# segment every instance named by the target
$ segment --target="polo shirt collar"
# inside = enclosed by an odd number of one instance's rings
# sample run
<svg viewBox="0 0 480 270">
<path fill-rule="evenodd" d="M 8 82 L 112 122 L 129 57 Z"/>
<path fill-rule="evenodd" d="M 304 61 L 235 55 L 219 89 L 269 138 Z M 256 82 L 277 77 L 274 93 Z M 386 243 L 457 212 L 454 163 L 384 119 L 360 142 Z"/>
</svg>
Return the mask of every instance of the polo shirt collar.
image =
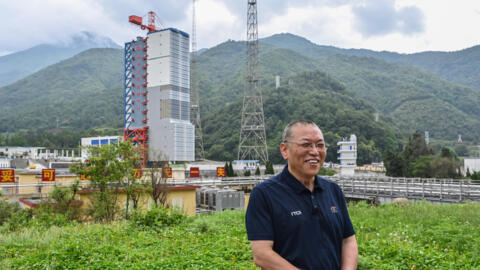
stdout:
<svg viewBox="0 0 480 270">
<path fill-rule="evenodd" d="M 283 170 L 281 174 L 282 174 L 281 180 L 297 193 L 299 194 L 305 191 L 311 192 L 305 187 L 305 186 L 288 171 L 288 165 L 286 165 Z M 317 190 L 322 191 L 323 189 L 322 182 L 319 176 L 317 176 L 319 175 L 315 176 L 314 185 L 314 190 Z"/>
</svg>

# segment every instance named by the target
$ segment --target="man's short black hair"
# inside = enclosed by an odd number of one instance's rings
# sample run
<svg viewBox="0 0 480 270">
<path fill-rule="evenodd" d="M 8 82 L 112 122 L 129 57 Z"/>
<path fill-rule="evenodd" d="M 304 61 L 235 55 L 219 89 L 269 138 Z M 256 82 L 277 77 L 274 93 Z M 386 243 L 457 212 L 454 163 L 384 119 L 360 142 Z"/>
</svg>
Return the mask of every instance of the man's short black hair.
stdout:
<svg viewBox="0 0 480 270">
<path fill-rule="evenodd" d="M 318 127 L 313 121 L 302 119 L 298 120 L 295 120 L 289 123 L 285 128 L 282 135 L 282 142 L 285 142 L 292 137 L 292 130 L 291 132 L 292 127 L 296 126 L 297 125 L 310 125 L 314 126 L 318 128 Z"/>
</svg>

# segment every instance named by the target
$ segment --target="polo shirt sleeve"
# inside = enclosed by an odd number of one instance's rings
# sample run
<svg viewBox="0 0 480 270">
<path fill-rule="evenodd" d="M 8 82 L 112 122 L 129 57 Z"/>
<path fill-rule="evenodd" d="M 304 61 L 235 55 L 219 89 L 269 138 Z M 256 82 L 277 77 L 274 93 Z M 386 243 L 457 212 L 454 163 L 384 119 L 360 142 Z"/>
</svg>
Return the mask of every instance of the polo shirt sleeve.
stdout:
<svg viewBox="0 0 480 270">
<path fill-rule="evenodd" d="M 347 238 L 355 234 L 355 233 L 348 211 L 347 206 L 344 195 L 340 187 L 338 187 L 338 191 L 340 194 L 340 201 L 343 215 L 344 225 L 343 238 Z"/>
<path fill-rule="evenodd" d="M 257 187 L 252 190 L 250 196 L 246 214 L 245 219 L 247 234 L 249 240 L 274 240 L 274 235 L 272 217 L 271 208 L 269 203 L 265 195 L 263 190 Z"/>
</svg>

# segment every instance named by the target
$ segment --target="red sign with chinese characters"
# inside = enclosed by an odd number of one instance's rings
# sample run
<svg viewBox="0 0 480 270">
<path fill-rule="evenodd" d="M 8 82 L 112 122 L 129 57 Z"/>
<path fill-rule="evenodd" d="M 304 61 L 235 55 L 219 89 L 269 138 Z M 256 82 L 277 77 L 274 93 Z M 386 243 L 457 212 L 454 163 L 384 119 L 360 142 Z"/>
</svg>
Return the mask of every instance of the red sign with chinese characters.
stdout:
<svg viewBox="0 0 480 270">
<path fill-rule="evenodd" d="M 199 167 L 191 167 L 190 170 L 190 177 L 192 178 L 196 178 L 200 177 L 200 174 Z"/>
<path fill-rule="evenodd" d="M 219 177 L 226 177 L 226 174 L 225 167 L 217 167 L 216 170 L 216 176 Z"/>
<path fill-rule="evenodd" d="M 14 169 L 0 169 L 0 182 L 3 183 L 14 183 L 15 181 L 15 174 Z"/>
<path fill-rule="evenodd" d="M 172 168 L 168 167 L 167 167 L 163 169 L 163 176 L 166 178 L 172 178 L 173 176 L 172 172 Z"/>
<path fill-rule="evenodd" d="M 55 181 L 55 169 L 42 169 L 42 181 L 49 181 L 47 182 Z"/>
</svg>

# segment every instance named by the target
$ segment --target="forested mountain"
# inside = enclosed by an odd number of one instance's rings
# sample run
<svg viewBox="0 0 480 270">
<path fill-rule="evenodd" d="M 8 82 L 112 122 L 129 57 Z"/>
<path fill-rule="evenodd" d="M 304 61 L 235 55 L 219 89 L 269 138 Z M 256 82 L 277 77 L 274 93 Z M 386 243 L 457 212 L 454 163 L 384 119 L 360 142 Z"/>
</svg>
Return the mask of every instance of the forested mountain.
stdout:
<svg viewBox="0 0 480 270">
<path fill-rule="evenodd" d="M 451 83 L 431 73 L 416 68 L 396 65 L 372 58 L 340 55 L 333 55 L 320 60 L 320 68 L 345 84 L 347 89 L 372 104 L 381 114 L 387 116 L 395 121 L 396 126 L 410 134 L 414 131 L 429 131 L 432 137 L 455 140 L 460 133 L 466 141 L 475 141 L 480 139 L 480 92 L 471 88 Z"/>
<path fill-rule="evenodd" d="M 407 137 L 415 131 L 429 131 L 432 137 L 453 140 L 460 134 L 466 141 L 474 141 L 480 139 L 480 106 L 480 92 L 471 88 L 452 83 L 431 73 L 417 68 L 390 63 L 370 57 L 360 57 L 331 53 L 325 54 L 321 57 L 313 59 L 287 49 L 280 49 L 267 44 L 261 44 L 260 51 L 260 68 L 262 84 L 267 84 L 274 81 L 274 75 L 282 75 L 282 84 L 289 83 L 285 77 L 302 70 L 322 70 L 346 86 L 346 91 L 355 94 L 357 98 L 362 98 L 375 108 L 381 115 L 398 127 L 401 133 L 400 137 Z M 245 43 L 229 41 L 207 51 L 199 57 L 199 69 L 201 74 L 200 91 L 202 111 L 210 112 L 214 108 L 242 95 L 243 87 Z M 283 45 L 289 45 L 291 35 L 280 35 L 287 37 Z M 330 51 L 341 50 L 333 47 L 327 47 Z M 214 78 L 209 77 L 209 74 L 216 74 Z M 301 50 L 309 50 L 307 45 Z"/>
<path fill-rule="evenodd" d="M 393 52 L 383 51 L 379 52 L 365 49 L 343 49 L 330 46 L 317 45 L 302 37 L 287 33 L 278 34 L 262 39 L 261 42 L 278 47 L 293 50 L 311 58 L 318 59 L 336 54 L 363 56 L 377 58 L 388 62 L 406 65 L 413 66 L 429 71 L 445 78 L 450 81 L 469 86 L 480 91 L 480 46 L 476 46 L 457 51 L 449 52 L 430 51 L 410 54 L 402 54 Z"/>
<path fill-rule="evenodd" d="M 123 105 L 122 73 L 123 61 L 122 50 L 116 49 L 90 49 L 62 62 L 48 67 L 13 84 L 0 88 L 0 106 L 2 110 L 0 117 L 0 132 L 17 132 L 21 130 L 39 131 L 52 129 L 57 127 L 57 122 L 61 128 L 87 129 L 94 127 L 122 127 Z"/>
<path fill-rule="evenodd" d="M 391 63 L 373 57 L 357 56 L 334 47 L 320 46 L 306 42 L 296 51 L 287 48 L 297 41 L 299 37 L 284 34 L 265 39 L 269 44 L 260 42 L 260 72 L 270 157 L 278 163 L 281 159 L 277 150 L 281 132 L 287 122 L 296 118 L 308 118 L 317 122 L 325 132 L 326 141 L 333 146 L 329 149 L 329 158 L 336 158 L 335 141 L 354 132 L 359 139 L 359 156 L 361 162 L 379 160 L 381 151 L 397 147 L 399 140 L 404 140 L 416 130 L 423 131 L 428 130 L 432 138 L 454 140 L 459 132 L 465 141 L 477 142 L 480 138 L 480 110 L 477 105 L 480 101 L 480 92 L 468 87 L 452 83 L 432 73 L 413 67 Z M 123 114 L 123 51 L 118 49 L 91 49 L 66 60 L 43 69 L 13 84 L 0 88 L 1 125 L 0 132 L 22 132 L 41 133 L 59 127 L 68 131 L 69 138 L 63 145 L 75 140 L 71 137 L 75 130 L 107 128 L 121 129 Z M 237 151 L 245 68 L 245 42 L 227 41 L 203 52 L 198 56 L 200 101 L 207 159 L 235 159 Z M 281 76 L 281 88 L 275 89 L 275 75 Z M 377 112 L 381 114 L 377 123 L 372 116 Z"/>
<path fill-rule="evenodd" d="M 375 109 L 345 90 L 344 85 L 324 73 L 317 71 L 310 71 L 297 74 L 288 78 L 291 83 L 275 89 L 275 84 L 271 82 L 263 88 L 263 95 L 265 119 L 269 152 L 269 158 L 275 162 L 283 162 L 278 149 L 281 139 L 281 135 L 286 124 L 296 119 L 309 119 L 316 122 L 323 129 L 326 142 L 331 145 L 328 151 L 327 160 L 336 161 L 337 153 L 336 141 L 353 133 L 357 135 L 359 144 L 358 149 L 359 162 L 361 163 L 381 160 L 381 151 L 397 148 L 398 140 L 392 129 L 391 125 L 382 121 L 375 122 L 373 116 Z M 237 157 L 242 99 L 241 97 L 225 106 L 220 106 L 209 114 L 203 119 L 204 143 L 208 158 L 220 160 L 233 160 Z"/>
<path fill-rule="evenodd" d="M 71 41 L 67 43 L 47 44 L 38 45 L 28 49 L 0 57 L 0 87 L 7 85 L 27 76 L 45 67 L 71 57 L 85 50 L 92 48 L 121 48 L 109 38 L 83 31 L 71 37 Z"/>
</svg>

